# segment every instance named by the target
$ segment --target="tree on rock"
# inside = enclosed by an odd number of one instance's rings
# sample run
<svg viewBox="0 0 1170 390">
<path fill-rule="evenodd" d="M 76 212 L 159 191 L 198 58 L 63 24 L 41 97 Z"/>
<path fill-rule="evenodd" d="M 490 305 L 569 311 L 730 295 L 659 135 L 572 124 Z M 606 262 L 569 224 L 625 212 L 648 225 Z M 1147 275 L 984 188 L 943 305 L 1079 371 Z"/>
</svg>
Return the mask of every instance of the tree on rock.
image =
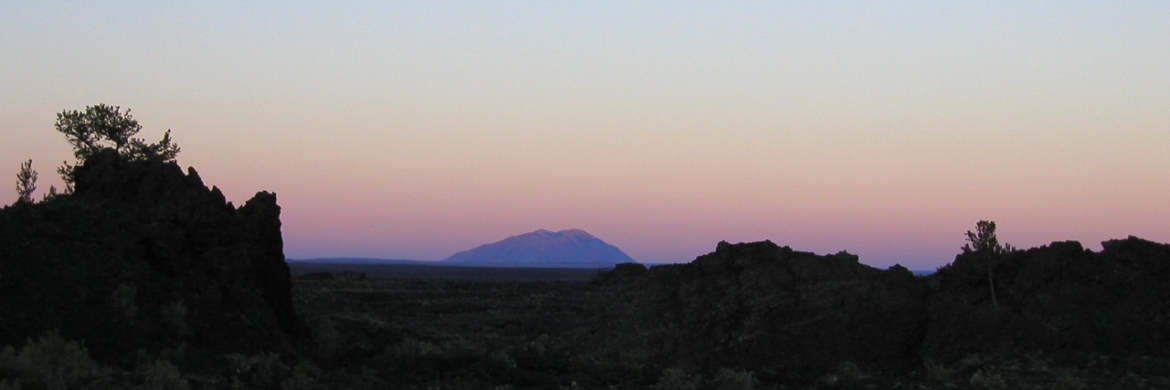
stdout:
<svg viewBox="0 0 1170 390">
<path fill-rule="evenodd" d="M 977 223 L 976 231 L 966 231 L 967 243 L 962 247 L 963 253 L 973 253 L 978 256 L 986 266 L 989 288 L 994 307 L 998 310 L 999 306 L 996 294 L 994 279 L 994 268 L 1001 260 L 1004 254 L 1008 253 L 1014 250 L 1011 245 L 1001 245 L 998 241 L 996 234 L 996 225 L 994 221 L 988 221 L 982 220 Z"/>
<path fill-rule="evenodd" d="M 58 114 L 55 126 L 56 130 L 65 135 L 73 147 L 76 161 L 73 165 L 66 162 L 58 170 L 67 185 L 67 192 L 72 190 L 74 169 L 103 149 L 113 149 L 123 158 L 129 161 L 150 161 L 173 162 L 181 149 L 171 141 L 169 129 L 158 143 L 147 144 L 142 138 L 133 138 L 143 127 L 131 116 L 129 108 L 123 112 L 119 106 L 98 105 L 86 107 L 85 111 L 64 111 Z"/>
</svg>

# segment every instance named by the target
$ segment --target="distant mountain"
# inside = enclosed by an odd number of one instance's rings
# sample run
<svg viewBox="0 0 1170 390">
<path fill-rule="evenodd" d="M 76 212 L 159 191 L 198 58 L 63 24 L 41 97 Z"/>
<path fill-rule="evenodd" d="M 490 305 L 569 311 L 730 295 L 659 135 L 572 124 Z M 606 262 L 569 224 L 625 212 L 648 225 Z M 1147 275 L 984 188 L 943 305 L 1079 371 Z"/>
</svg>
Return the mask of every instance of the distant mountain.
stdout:
<svg viewBox="0 0 1170 390">
<path fill-rule="evenodd" d="M 360 265 L 384 265 L 388 264 L 403 265 L 444 265 L 438 261 L 417 260 L 397 259 L 365 258 L 321 258 L 291 259 L 285 259 L 290 264 L 294 263 L 313 264 L 337 264 Z"/>
<path fill-rule="evenodd" d="M 498 242 L 480 246 L 473 249 L 455 254 L 444 260 L 444 263 L 454 265 L 470 265 L 504 267 L 588 268 L 612 267 L 620 263 L 635 262 L 618 248 L 603 241 L 580 229 L 573 229 L 554 232 L 542 229 L 529 233 L 510 237 Z"/>
</svg>

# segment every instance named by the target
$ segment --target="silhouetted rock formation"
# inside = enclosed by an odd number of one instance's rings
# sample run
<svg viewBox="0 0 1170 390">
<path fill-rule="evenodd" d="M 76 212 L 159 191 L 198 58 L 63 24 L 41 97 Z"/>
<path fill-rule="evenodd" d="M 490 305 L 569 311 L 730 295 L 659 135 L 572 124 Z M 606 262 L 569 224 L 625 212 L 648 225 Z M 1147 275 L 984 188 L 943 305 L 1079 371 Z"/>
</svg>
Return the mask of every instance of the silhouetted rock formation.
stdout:
<svg viewBox="0 0 1170 390">
<path fill-rule="evenodd" d="M 0 293 L 0 330 L 0 345 L 18 345 L 51 329 L 58 329 L 65 338 L 82 340 L 96 358 L 111 361 L 131 358 L 137 349 L 149 350 L 181 342 L 191 346 L 194 352 L 253 352 L 263 350 L 287 351 L 289 338 L 308 334 L 292 307 L 290 273 L 284 260 L 279 207 L 274 194 L 261 192 L 238 209 L 231 205 L 217 188 L 207 189 L 193 168 L 185 175 L 175 163 L 126 162 L 110 149 L 91 157 L 76 172 L 75 193 L 34 205 L 13 206 L 0 210 Z"/>
<path fill-rule="evenodd" d="M 1101 253 L 1088 252 L 1078 242 L 1056 242 L 1046 246 L 1011 253 L 993 268 L 1000 308 L 993 307 L 988 287 L 986 264 L 973 254 L 958 255 L 953 263 L 924 279 L 899 266 L 883 271 L 858 263 L 857 257 L 846 253 L 821 256 L 763 242 L 732 245 L 722 241 L 715 251 L 686 264 L 658 266 L 648 270 L 623 267 L 599 276 L 596 282 L 617 285 L 622 291 L 616 295 L 598 344 L 649 356 L 661 366 L 709 370 L 721 367 L 744 368 L 775 381 L 801 376 L 805 381 L 836 370 L 840 362 L 851 362 L 864 368 L 894 371 L 920 369 L 922 358 L 944 363 L 975 354 L 1084 352 L 1121 356 L 1170 356 L 1170 262 L 1170 246 L 1133 238 L 1105 241 Z"/>
<path fill-rule="evenodd" d="M 635 261 L 618 248 L 599 239 L 582 230 L 573 229 L 556 232 L 541 229 L 533 232 L 507 238 L 495 243 L 483 245 L 470 250 L 455 254 L 444 260 L 445 263 L 461 265 L 521 267 L 547 267 L 552 268 L 571 267 L 584 268 L 611 267 L 620 263 L 631 263 Z"/>
<path fill-rule="evenodd" d="M 656 266 L 631 283 L 622 300 L 630 302 L 624 312 L 616 313 L 612 326 L 621 334 L 613 341 L 661 353 L 670 365 L 707 369 L 738 366 L 760 372 L 820 372 L 844 361 L 896 364 L 912 360 L 926 320 L 925 288 L 909 271 L 899 266 L 885 272 L 859 263 L 857 257 L 844 252 L 824 257 L 765 242 L 732 245 L 722 241 L 714 253 L 701 256 L 689 264 Z"/>
<path fill-rule="evenodd" d="M 1049 245 L 1012 253 L 994 268 L 996 289 L 1001 308 L 997 311 L 991 304 L 985 265 L 973 254 L 958 255 L 953 263 L 941 269 L 930 278 L 933 289 L 929 302 L 932 319 L 923 347 L 927 356 L 952 357 L 967 353 L 1009 349 L 1057 352 L 1069 351 L 1094 352 L 1116 355 L 1129 354 L 1167 356 L 1170 342 L 1170 246 L 1132 237 L 1103 242 L 1103 251 L 1096 253 L 1086 250 L 1077 241 L 1055 242 Z"/>
<path fill-rule="evenodd" d="M 644 275 L 648 270 L 645 265 L 638 263 L 622 263 L 616 265 L 614 269 L 596 276 L 593 280 L 594 283 L 609 284 L 618 284 L 631 282 Z"/>
</svg>

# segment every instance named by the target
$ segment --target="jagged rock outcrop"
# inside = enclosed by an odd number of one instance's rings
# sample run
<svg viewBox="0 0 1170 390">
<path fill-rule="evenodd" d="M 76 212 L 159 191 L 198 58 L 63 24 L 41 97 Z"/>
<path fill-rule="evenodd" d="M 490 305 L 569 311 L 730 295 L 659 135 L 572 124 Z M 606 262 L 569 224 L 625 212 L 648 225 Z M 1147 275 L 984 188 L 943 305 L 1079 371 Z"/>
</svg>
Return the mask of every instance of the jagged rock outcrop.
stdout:
<svg viewBox="0 0 1170 390">
<path fill-rule="evenodd" d="M 152 350 L 183 343 L 195 353 L 287 351 L 290 340 L 308 334 L 292 306 L 290 273 L 284 257 L 276 195 L 262 191 L 240 208 L 231 205 L 217 188 L 208 189 L 193 168 L 185 174 L 175 163 L 127 162 L 110 149 L 89 158 L 76 172 L 75 193 L 33 205 L 17 205 L 0 210 L 0 318 L 0 345 L 16 345 L 55 328 L 66 338 L 82 340 L 96 358 L 116 362 L 131 358 L 137 349 Z"/>
<path fill-rule="evenodd" d="M 1126 239 L 1105 241 L 1101 252 L 1087 251 L 1078 241 L 1056 242 L 1046 246 L 1011 253 L 992 268 L 1000 309 L 995 308 L 990 296 L 986 261 L 973 254 L 961 254 L 950 264 L 931 276 L 932 292 L 929 299 L 930 327 L 923 345 L 923 355 L 941 359 L 953 358 L 967 354 L 999 350 L 1015 350 L 1059 352 L 1073 351 L 1123 355 L 1169 356 L 1165 346 L 1170 344 L 1170 246 L 1131 237 Z"/>
<path fill-rule="evenodd" d="M 647 273 L 648 269 L 645 265 L 638 263 L 620 263 L 615 266 L 614 269 L 600 274 L 593 279 L 593 283 L 604 284 L 618 284 L 629 283 L 636 280 Z"/>
<path fill-rule="evenodd" d="M 1076 242 L 1056 242 L 1042 247 L 1012 252 L 996 262 L 992 269 L 999 307 L 995 308 L 988 285 L 987 258 L 966 252 L 929 277 L 916 277 L 899 265 L 883 271 L 858 263 L 857 257 L 846 253 L 820 256 L 765 242 L 738 244 L 719 243 L 717 250 L 688 263 L 650 268 L 626 266 L 599 276 L 595 282 L 618 287 L 599 347 L 645 355 L 661 367 L 682 367 L 705 372 L 721 367 L 751 370 L 772 382 L 796 378 L 800 383 L 837 370 L 840 363 L 849 362 L 868 370 L 903 372 L 920 369 L 923 360 L 946 363 L 977 354 L 987 356 L 1081 353 L 1164 358 L 1170 354 L 1170 246 L 1132 237 L 1104 242 L 1102 252 L 1089 251 Z"/>
<path fill-rule="evenodd" d="M 627 289 L 620 300 L 630 302 L 611 315 L 612 342 L 640 348 L 669 365 L 707 370 L 723 367 L 747 368 L 763 375 L 791 376 L 828 370 L 843 361 L 889 366 L 912 362 L 925 325 L 925 286 L 902 266 L 883 271 L 859 263 L 857 257 L 848 253 L 820 256 L 765 242 L 732 245 L 722 241 L 715 251 L 686 264 L 656 266 L 642 276 L 625 284 Z"/>
</svg>

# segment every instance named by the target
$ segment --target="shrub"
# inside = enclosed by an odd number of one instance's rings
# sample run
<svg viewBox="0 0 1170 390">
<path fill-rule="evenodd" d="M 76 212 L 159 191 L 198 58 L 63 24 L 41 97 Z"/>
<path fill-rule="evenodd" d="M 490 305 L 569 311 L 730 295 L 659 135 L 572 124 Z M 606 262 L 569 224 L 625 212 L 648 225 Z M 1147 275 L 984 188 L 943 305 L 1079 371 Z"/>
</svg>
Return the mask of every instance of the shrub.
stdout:
<svg viewBox="0 0 1170 390">
<path fill-rule="evenodd" d="M 182 361 L 186 356 L 188 345 L 182 342 L 180 342 L 172 347 L 166 348 L 159 351 L 159 357 L 165 359 L 169 361 Z"/>
<path fill-rule="evenodd" d="M 143 379 L 143 390 L 186 390 L 190 388 L 188 382 L 182 378 L 181 372 L 175 365 L 164 359 L 157 359 L 152 363 L 139 368 L 139 374 Z"/>
<path fill-rule="evenodd" d="M 316 379 L 322 375 L 322 370 L 310 362 L 304 361 L 292 366 L 289 377 L 281 381 L 281 388 L 285 390 L 289 390 L 312 389 Z"/>
<path fill-rule="evenodd" d="M 122 283 L 110 293 L 110 302 L 113 308 L 123 314 L 127 318 L 132 318 L 137 314 L 136 299 L 136 286 L 132 284 Z"/>
<path fill-rule="evenodd" d="M 233 386 L 237 388 L 272 388 L 279 384 L 282 378 L 289 378 L 289 368 L 280 361 L 280 355 L 273 353 L 261 353 L 260 355 L 248 356 L 237 354 L 232 354 L 225 357 L 229 364 Z"/>
<path fill-rule="evenodd" d="M 1053 388 L 1061 390 L 1078 390 L 1085 389 L 1086 387 L 1085 383 L 1075 376 L 1074 376 L 1070 370 L 1065 369 L 1060 371 L 1055 381 Z"/>
<path fill-rule="evenodd" d="M 517 363 L 513 357 L 509 355 L 506 349 L 500 349 L 493 351 L 490 355 L 490 359 L 494 362 L 501 365 L 508 367 L 513 368 L 517 367 Z"/>
<path fill-rule="evenodd" d="M 757 388 L 758 382 L 754 377 L 752 372 L 744 370 L 738 371 L 726 368 L 720 368 L 714 381 L 713 388 L 723 390 L 749 390 Z"/>
<path fill-rule="evenodd" d="M 342 335 L 336 328 L 335 324 L 331 319 L 323 317 L 310 323 L 313 339 L 320 357 L 331 358 L 341 345 L 342 341 Z"/>
<path fill-rule="evenodd" d="M 944 365 L 935 363 L 929 359 L 924 362 L 927 379 L 937 381 L 950 381 L 955 373 L 955 371 L 944 366 Z"/>
<path fill-rule="evenodd" d="M 828 388 L 836 388 L 841 381 L 841 377 L 836 374 L 827 374 L 818 378 L 817 382 L 821 385 Z"/>
<path fill-rule="evenodd" d="M 978 369 L 988 364 L 987 363 L 984 358 L 977 354 L 971 354 L 960 359 L 958 363 L 958 369 L 961 371 L 968 372 L 972 369 Z"/>
<path fill-rule="evenodd" d="M 50 331 L 35 341 L 30 340 L 18 353 L 11 347 L 5 348 L 0 354 L 0 363 L 6 375 L 17 377 L 11 381 L 5 381 L 5 387 L 13 389 L 28 385 L 35 388 L 60 389 L 75 388 L 106 373 L 104 369 L 90 358 L 86 349 L 76 342 L 63 339 L 56 331 Z"/>
<path fill-rule="evenodd" d="M 0 390 L 22 390 L 21 383 L 18 379 L 2 379 L 0 382 Z"/>
<path fill-rule="evenodd" d="M 393 348 L 394 354 L 400 356 L 413 356 L 417 357 L 426 356 L 438 356 L 444 353 L 444 349 L 437 345 L 426 341 L 420 341 L 408 338 L 404 340 Z"/>
<path fill-rule="evenodd" d="M 687 375 L 686 371 L 680 368 L 668 368 L 663 370 L 662 374 L 654 388 L 661 390 L 694 390 L 698 389 L 697 383 L 700 378 Z"/>
<path fill-rule="evenodd" d="M 1007 389 L 1006 381 L 997 373 L 993 371 L 989 371 L 977 370 L 970 379 L 970 383 L 975 389 L 996 390 Z"/>
<path fill-rule="evenodd" d="M 190 327 L 186 320 L 186 306 L 180 301 L 164 305 L 160 309 L 161 322 L 173 331 L 176 335 L 184 336 L 191 333 Z"/>
<path fill-rule="evenodd" d="M 846 379 L 851 380 L 859 380 L 866 379 L 867 375 L 854 363 L 847 361 L 839 363 L 837 370 L 837 374 Z"/>
<path fill-rule="evenodd" d="M 0 381 L 0 390 L 5 390 L 14 388 L 19 389 L 20 387 L 19 381 L 15 378 L 19 376 L 23 371 L 22 367 L 18 360 L 16 350 L 10 346 L 0 349 L 0 378 L 6 378 Z"/>
</svg>

